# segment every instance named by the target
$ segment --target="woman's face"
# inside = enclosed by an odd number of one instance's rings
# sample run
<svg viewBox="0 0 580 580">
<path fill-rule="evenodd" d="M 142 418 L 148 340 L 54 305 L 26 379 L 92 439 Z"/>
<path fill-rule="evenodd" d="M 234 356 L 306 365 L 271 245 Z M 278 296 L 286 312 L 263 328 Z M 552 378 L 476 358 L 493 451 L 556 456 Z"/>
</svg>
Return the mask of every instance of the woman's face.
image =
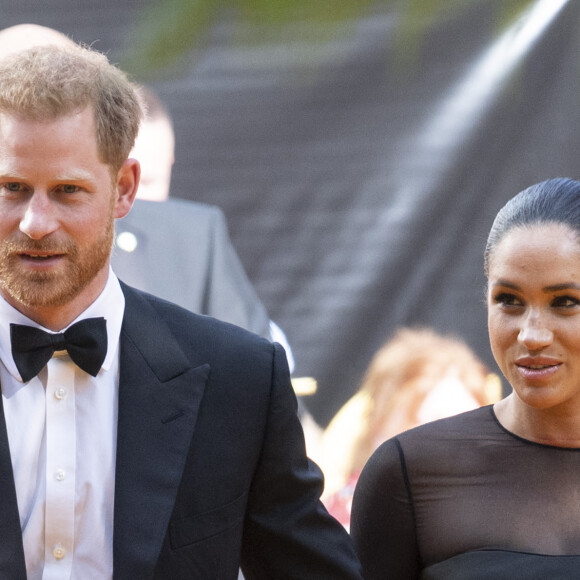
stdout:
<svg viewBox="0 0 580 580">
<path fill-rule="evenodd" d="M 487 302 L 488 306 L 488 326 L 492 351 L 499 366 L 520 401 L 535 408 L 580 412 L 580 244 L 576 235 L 568 226 L 550 223 L 515 228 L 507 233 L 494 250 L 490 258 Z"/>
</svg>

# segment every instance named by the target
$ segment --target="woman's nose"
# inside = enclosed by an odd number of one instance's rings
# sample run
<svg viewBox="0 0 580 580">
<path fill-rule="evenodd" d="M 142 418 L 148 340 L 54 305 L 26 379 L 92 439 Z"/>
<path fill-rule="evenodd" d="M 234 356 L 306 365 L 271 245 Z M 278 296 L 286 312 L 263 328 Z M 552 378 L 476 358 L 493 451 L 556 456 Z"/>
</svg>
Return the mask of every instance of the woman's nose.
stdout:
<svg viewBox="0 0 580 580">
<path fill-rule="evenodd" d="M 518 341 L 530 350 L 536 350 L 549 345 L 553 339 L 553 332 L 549 329 L 540 313 L 536 312 L 530 312 L 525 318 L 518 336 Z"/>
</svg>

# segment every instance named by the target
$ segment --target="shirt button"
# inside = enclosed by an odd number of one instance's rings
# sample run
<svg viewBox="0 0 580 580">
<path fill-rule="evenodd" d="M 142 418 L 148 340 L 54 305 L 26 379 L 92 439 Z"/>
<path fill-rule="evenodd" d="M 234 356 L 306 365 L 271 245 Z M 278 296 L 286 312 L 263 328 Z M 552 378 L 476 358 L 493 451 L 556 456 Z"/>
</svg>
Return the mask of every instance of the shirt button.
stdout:
<svg viewBox="0 0 580 580">
<path fill-rule="evenodd" d="M 66 393 L 66 389 L 62 387 L 61 387 L 57 389 L 56 388 L 55 395 L 56 399 L 61 400 L 65 397 Z"/>
<path fill-rule="evenodd" d="M 65 478 L 65 471 L 62 469 L 58 469 L 55 473 L 55 477 L 57 481 L 63 481 Z"/>
<path fill-rule="evenodd" d="M 59 560 L 65 557 L 66 553 L 65 549 L 59 544 L 58 546 L 57 544 L 53 550 L 53 555 L 55 559 Z"/>
</svg>

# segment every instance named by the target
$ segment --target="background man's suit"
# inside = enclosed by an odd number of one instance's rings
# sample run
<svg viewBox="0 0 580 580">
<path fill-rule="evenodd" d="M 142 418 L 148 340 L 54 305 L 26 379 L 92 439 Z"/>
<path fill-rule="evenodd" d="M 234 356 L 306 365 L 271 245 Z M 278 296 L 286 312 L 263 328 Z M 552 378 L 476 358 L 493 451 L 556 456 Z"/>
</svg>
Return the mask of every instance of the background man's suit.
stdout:
<svg viewBox="0 0 580 580">
<path fill-rule="evenodd" d="M 333 580 L 362 578 L 350 539 L 342 527 L 330 517 L 318 501 L 323 481 L 319 470 L 305 457 L 303 438 L 283 348 L 237 327 L 192 313 L 123 285 L 126 303 L 120 342 L 120 370 L 114 530 L 114 580 L 237 579 L 240 560 L 247 579 L 285 579 Z M 0 412 L 0 465 L 6 466 L 0 477 L 0 577 L 12 580 L 26 579 L 17 506 L 4 418 Z"/>
<path fill-rule="evenodd" d="M 246 275 L 229 237 L 225 217 L 218 207 L 173 198 L 163 202 L 136 200 L 130 212 L 125 218 L 116 221 L 116 245 L 112 254 L 113 269 L 120 279 L 129 284 L 175 303 L 193 312 L 204 314 L 235 324 L 264 336 L 270 336 L 268 315 Z"/>
</svg>

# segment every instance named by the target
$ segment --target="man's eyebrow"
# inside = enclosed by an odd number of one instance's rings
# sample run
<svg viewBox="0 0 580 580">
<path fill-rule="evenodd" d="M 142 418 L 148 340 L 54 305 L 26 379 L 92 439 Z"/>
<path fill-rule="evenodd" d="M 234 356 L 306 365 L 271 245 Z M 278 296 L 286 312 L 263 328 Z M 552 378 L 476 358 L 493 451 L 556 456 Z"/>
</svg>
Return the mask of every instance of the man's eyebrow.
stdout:
<svg viewBox="0 0 580 580">
<path fill-rule="evenodd" d="M 90 181 L 94 181 L 94 175 L 89 171 L 84 171 L 80 170 L 72 173 L 57 175 L 49 180 L 52 182 L 67 182 Z M 28 181 L 28 179 L 23 175 L 16 171 L 11 171 L 8 167 L 3 170 L 0 166 L 0 179 L 7 181 Z"/>
<path fill-rule="evenodd" d="M 10 167 L 4 167 L 0 166 L 0 178 L 4 180 L 8 180 L 23 181 L 24 177 L 17 171 L 11 170 Z"/>
<path fill-rule="evenodd" d="M 81 181 L 94 180 L 94 174 L 89 171 L 75 170 L 76 172 L 57 175 L 50 181 L 60 181 L 58 182 L 67 181 Z"/>
</svg>

